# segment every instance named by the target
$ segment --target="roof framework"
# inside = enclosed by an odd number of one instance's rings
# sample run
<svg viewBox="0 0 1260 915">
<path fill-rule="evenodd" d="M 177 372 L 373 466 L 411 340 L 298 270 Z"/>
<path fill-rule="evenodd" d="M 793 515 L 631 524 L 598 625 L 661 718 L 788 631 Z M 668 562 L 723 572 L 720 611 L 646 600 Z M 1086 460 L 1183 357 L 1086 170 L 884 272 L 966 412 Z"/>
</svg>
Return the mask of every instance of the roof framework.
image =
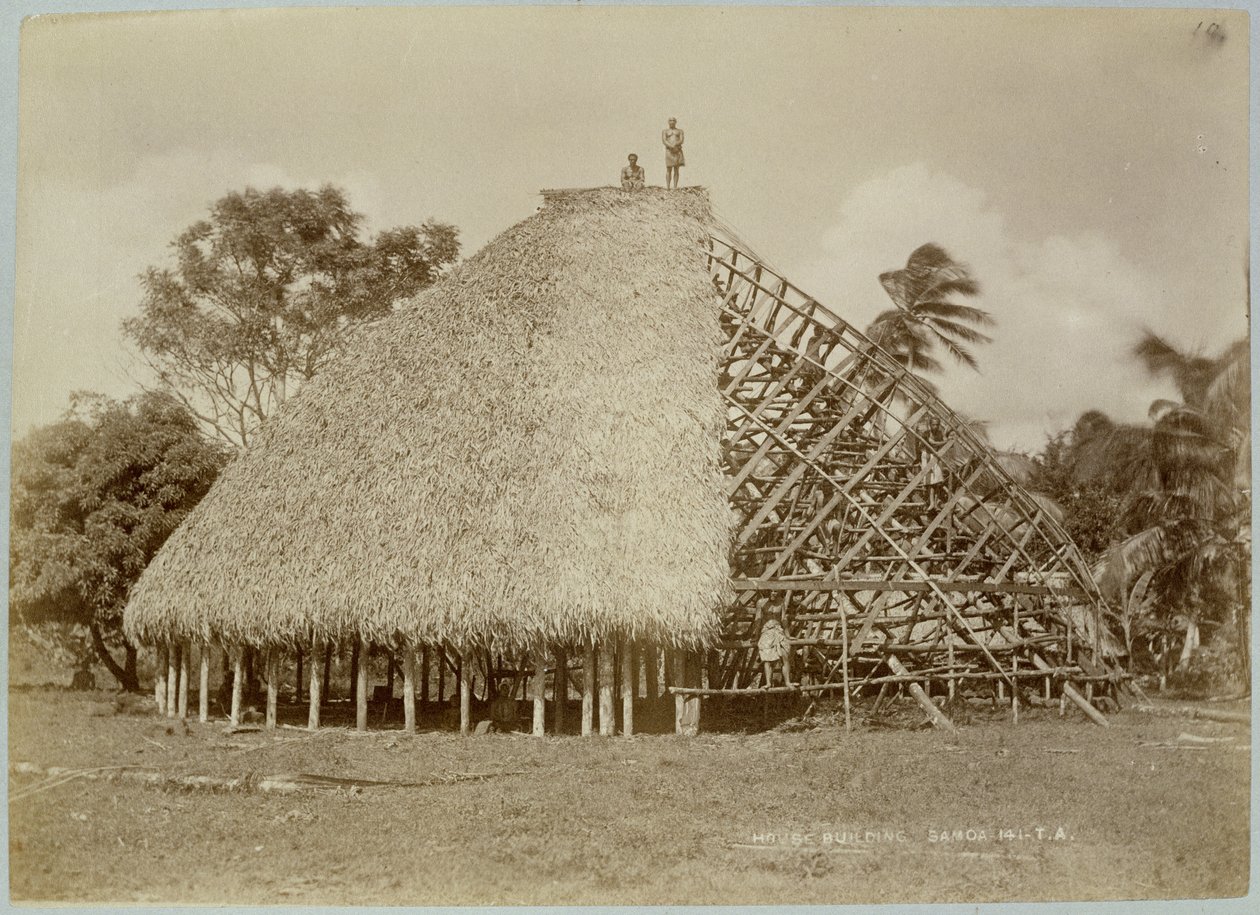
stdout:
<svg viewBox="0 0 1260 915">
<path fill-rule="evenodd" d="M 730 558 L 736 598 L 725 614 L 719 655 L 710 670 L 709 691 L 725 693 L 768 688 L 756 645 L 763 620 L 780 613 L 809 690 L 928 680 L 947 684 L 948 690 L 992 690 L 996 681 L 1015 691 L 1056 681 L 1076 700 L 1070 681 L 1114 681 L 1099 649 L 1101 597 L 1079 552 L 1050 512 L 1011 478 L 963 419 L 944 405 L 926 385 L 855 329 L 728 237 L 715 234 L 708 241 L 706 259 L 720 302 L 724 343 L 719 384 L 729 417 L 722 444 L 729 499 L 737 517 Z"/>
</svg>

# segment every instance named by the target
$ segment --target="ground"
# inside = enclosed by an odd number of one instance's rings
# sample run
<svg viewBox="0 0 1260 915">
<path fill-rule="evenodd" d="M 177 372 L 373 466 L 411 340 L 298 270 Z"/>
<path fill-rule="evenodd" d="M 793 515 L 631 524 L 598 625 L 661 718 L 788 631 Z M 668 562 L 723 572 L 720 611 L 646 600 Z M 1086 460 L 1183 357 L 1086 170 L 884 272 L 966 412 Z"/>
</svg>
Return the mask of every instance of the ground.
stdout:
<svg viewBox="0 0 1260 915">
<path fill-rule="evenodd" d="M 10 882 L 14 901 L 357 904 L 830 903 L 1208 897 L 1245 895 L 1248 863 L 1249 733 L 1245 726 L 1121 711 L 1106 730 L 1055 710 L 1027 710 L 1016 725 L 1005 712 L 981 710 L 955 734 L 925 729 L 913 704 L 900 705 L 882 727 L 862 721 L 848 734 L 834 709 L 766 731 L 582 739 L 503 734 L 464 738 L 448 731 L 376 730 L 361 736 L 343 727 L 227 734 L 223 721 L 185 725 L 154 717 L 149 698 L 119 704 L 115 694 L 15 687 L 10 689 Z M 148 766 L 169 774 L 307 774 L 431 784 L 278 792 L 161 789 L 126 779 L 56 781 L 19 771 L 22 762 L 40 767 Z M 285 720 L 304 721 L 304 709 L 290 707 Z M 449 780 L 484 773 L 483 780 Z"/>
</svg>

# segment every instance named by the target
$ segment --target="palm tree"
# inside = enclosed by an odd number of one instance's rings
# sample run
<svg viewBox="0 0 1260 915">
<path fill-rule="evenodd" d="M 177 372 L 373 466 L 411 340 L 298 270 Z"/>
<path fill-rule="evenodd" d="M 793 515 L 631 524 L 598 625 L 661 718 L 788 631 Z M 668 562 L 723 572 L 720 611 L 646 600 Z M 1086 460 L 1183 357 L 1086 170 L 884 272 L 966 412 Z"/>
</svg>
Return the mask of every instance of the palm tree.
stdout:
<svg viewBox="0 0 1260 915">
<path fill-rule="evenodd" d="M 1092 430 L 1076 443 L 1076 468 L 1082 479 L 1105 477 L 1125 494 L 1125 538 L 1105 553 L 1099 569 L 1103 581 L 1126 607 L 1133 602 L 1131 591 L 1150 589 L 1154 611 L 1150 627 L 1164 640 L 1181 633 L 1189 645 L 1196 643 L 1199 623 L 1231 623 L 1246 667 L 1248 544 L 1250 443 L 1249 434 L 1249 348 L 1246 338 L 1235 342 L 1214 358 L 1179 350 L 1163 338 L 1147 330 L 1132 351 L 1152 375 L 1173 380 L 1181 400 L 1157 400 L 1150 406 L 1150 427 L 1117 426 L 1098 414 L 1087 414 L 1077 425 Z M 1163 651 L 1165 676 L 1169 656 Z"/>
<path fill-rule="evenodd" d="M 955 262 L 943 248 L 928 242 L 911 253 L 904 268 L 883 273 L 878 278 L 896 307 L 880 313 L 867 329 L 867 335 L 903 365 L 917 372 L 939 372 L 943 368 L 932 352 L 939 346 L 961 363 L 978 371 L 978 364 L 970 346 L 991 342 L 991 338 L 976 328 L 991 326 L 996 322 L 987 311 L 953 301 L 957 297 L 973 297 L 980 293 L 980 285 L 965 265 Z"/>
</svg>

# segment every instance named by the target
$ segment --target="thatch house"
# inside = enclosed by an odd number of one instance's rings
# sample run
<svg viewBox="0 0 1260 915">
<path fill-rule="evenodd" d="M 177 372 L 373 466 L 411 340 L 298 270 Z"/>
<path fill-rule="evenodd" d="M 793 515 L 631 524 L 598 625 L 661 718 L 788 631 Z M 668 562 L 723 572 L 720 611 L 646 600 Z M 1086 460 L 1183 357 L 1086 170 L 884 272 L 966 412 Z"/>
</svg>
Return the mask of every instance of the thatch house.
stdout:
<svg viewBox="0 0 1260 915">
<path fill-rule="evenodd" d="M 1057 522 L 1026 495 L 954 414 L 868 340 L 758 260 L 716 223 L 703 190 L 594 191 L 546 192 L 543 210 L 499 236 L 442 283 L 352 338 L 342 354 L 279 411 L 162 549 L 135 589 L 126 613 L 127 634 L 146 644 L 252 646 L 272 653 L 346 639 L 398 647 L 403 653 L 407 722 L 414 722 L 412 651 L 427 646 L 458 658 L 479 650 L 532 655 L 536 729 L 541 731 L 548 667 L 558 713 L 568 696 L 567 651 L 583 651 L 584 732 L 591 729 L 596 646 L 601 653 L 601 731 L 612 732 L 612 646 L 619 644 L 626 729 L 637 693 L 655 690 L 655 660 L 642 677 L 637 645 L 676 651 L 672 689 L 694 726 L 695 696 L 771 690 L 834 690 L 906 682 L 935 710 L 920 684 L 995 684 L 1017 700 L 1029 671 L 1080 698 L 1069 679 L 1113 683 L 1114 675 L 1074 630 L 1067 605 L 1098 609 L 1097 589 Z M 757 661 L 757 635 L 770 615 L 782 616 L 806 682 L 773 686 Z M 312 664 L 311 722 L 318 721 L 320 677 Z M 464 727 L 468 727 L 469 677 L 461 677 Z M 360 665 L 360 725 L 365 719 L 364 665 Z M 274 720 L 274 666 L 268 707 Z"/>
</svg>

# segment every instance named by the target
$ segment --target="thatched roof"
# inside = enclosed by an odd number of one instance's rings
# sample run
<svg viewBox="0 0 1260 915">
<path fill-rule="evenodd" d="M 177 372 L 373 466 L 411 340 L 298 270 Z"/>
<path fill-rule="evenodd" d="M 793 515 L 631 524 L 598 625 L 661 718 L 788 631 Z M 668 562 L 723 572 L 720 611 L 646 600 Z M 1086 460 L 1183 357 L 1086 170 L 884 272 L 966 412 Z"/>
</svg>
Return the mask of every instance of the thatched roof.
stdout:
<svg viewBox="0 0 1260 915">
<path fill-rule="evenodd" d="M 135 588 L 124 619 L 127 633 L 143 643 L 174 636 L 266 644 L 358 634 L 370 639 L 516 647 L 616 632 L 688 645 L 711 635 L 727 597 L 730 514 L 718 452 L 725 416 L 716 381 L 721 338 L 712 285 L 699 253 L 709 218 L 707 195 L 700 192 L 598 190 L 549 195 L 542 211 L 499 236 L 448 278 L 393 315 L 356 333 L 344 353 L 277 413 L 164 546 Z"/>
</svg>

